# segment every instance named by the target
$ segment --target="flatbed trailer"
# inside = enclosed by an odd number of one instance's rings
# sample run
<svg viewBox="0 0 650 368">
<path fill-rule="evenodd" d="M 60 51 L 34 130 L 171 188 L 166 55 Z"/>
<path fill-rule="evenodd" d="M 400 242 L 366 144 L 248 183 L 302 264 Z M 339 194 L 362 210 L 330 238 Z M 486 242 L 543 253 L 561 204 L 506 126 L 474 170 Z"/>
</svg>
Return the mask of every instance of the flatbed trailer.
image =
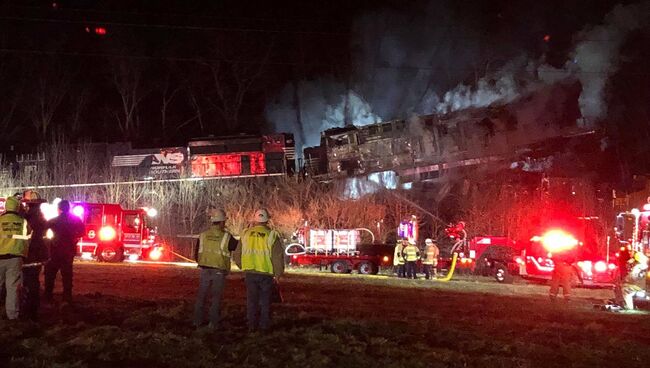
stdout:
<svg viewBox="0 0 650 368">
<path fill-rule="evenodd" d="M 389 245 L 381 244 L 359 245 L 355 251 L 343 252 L 319 252 L 307 250 L 298 254 L 290 254 L 290 264 L 294 266 L 318 266 L 320 270 L 329 268 L 332 273 L 349 273 L 356 270 L 359 274 L 373 275 L 378 273 L 381 269 L 390 268 L 393 264 L 393 255 L 394 247 Z"/>
</svg>

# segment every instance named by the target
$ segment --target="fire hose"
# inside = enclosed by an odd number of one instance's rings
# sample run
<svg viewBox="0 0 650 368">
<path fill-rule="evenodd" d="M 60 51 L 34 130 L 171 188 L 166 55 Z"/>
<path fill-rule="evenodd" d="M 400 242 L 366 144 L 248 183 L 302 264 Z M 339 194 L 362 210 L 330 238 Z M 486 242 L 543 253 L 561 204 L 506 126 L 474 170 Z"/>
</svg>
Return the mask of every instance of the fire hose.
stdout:
<svg viewBox="0 0 650 368">
<path fill-rule="evenodd" d="M 446 282 L 450 281 L 453 276 L 457 262 L 458 255 L 455 251 L 459 246 L 463 245 L 464 241 L 464 239 L 459 241 L 452 247 L 451 251 L 452 255 L 452 260 L 451 265 L 446 276 L 442 278 L 438 279 L 434 279 L 432 280 L 442 282 Z"/>
</svg>

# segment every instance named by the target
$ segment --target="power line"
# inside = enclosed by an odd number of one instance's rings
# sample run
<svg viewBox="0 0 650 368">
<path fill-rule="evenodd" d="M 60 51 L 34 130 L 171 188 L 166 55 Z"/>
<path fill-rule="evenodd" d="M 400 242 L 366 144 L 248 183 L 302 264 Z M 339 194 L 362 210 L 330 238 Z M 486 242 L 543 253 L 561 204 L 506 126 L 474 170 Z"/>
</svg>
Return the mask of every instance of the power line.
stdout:
<svg viewBox="0 0 650 368">
<path fill-rule="evenodd" d="M 345 32 L 321 31 L 280 30 L 276 29 L 246 28 L 209 27 L 205 26 L 176 25 L 168 24 L 144 23 L 129 23 L 108 21 L 94 20 L 82 21 L 84 20 L 65 20 L 59 19 L 37 18 L 9 16 L 1 16 L 0 20 L 37 22 L 63 24 L 77 24 L 82 25 L 97 24 L 124 27 L 129 27 L 167 29 L 173 29 L 197 31 L 214 31 L 240 33 L 256 33 L 279 34 L 309 34 L 339 36 L 349 36 L 350 34 Z"/>
<path fill-rule="evenodd" d="M 333 24 L 345 24 L 343 20 L 327 19 L 329 20 L 311 18 L 307 19 L 303 18 L 286 18 L 282 19 L 274 18 L 252 17 L 235 16 L 221 17 L 212 15 L 176 13 L 172 12 L 166 13 L 147 13 L 132 11 L 123 11 L 88 9 L 64 7 L 58 8 L 30 6 L 21 6 L 12 4 L 6 6 L 6 8 L 25 9 L 36 10 L 60 13 L 62 12 L 83 13 L 90 13 L 112 15 L 132 15 L 141 16 L 164 17 L 175 17 L 196 18 L 214 20 L 239 20 L 254 21 L 296 23 L 301 23 L 310 24 L 314 23 Z"/>
<path fill-rule="evenodd" d="M 22 49 L 0 48 L 0 53 L 15 54 L 48 55 L 52 56 L 89 57 L 146 60 L 162 60 L 199 63 L 222 62 L 236 64 L 265 65 L 297 66 L 318 67 L 328 67 L 339 66 L 342 64 L 326 63 L 307 63 L 301 62 L 279 61 L 245 60 L 222 58 L 202 58 L 190 57 L 158 56 L 102 53 L 63 51 L 52 51 L 32 49 Z M 456 68 L 417 66 L 408 66 L 372 65 L 371 69 L 406 70 L 449 70 L 465 72 L 476 72 L 475 68 Z M 579 74 L 608 75 L 613 73 L 605 70 L 581 70 L 569 71 L 558 69 L 556 70 L 544 70 L 543 74 L 551 74 L 568 75 Z M 616 74 L 650 76 L 650 72 L 627 72 L 618 70 Z M 521 71 L 512 69 L 512 73 Z M 510 71 L 507 70 L 499 70 L 506 73 Z"/>
</svg>

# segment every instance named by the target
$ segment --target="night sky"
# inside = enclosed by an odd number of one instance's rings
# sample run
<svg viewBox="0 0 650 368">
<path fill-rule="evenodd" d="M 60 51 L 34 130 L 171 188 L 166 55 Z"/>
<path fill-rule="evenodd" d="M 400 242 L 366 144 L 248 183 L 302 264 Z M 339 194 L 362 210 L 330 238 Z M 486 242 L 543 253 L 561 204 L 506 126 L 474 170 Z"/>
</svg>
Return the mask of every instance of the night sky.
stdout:
<svg viewBox="0 0 650 368">
<path fill-rule="evenodd" d="M 308 144 L 308 130 L 318 131 L 333 124 L 357 123 L 357 117 L 336 116 L 337 100 L 341 95 L 359 97 L 362 117 L 385 120 L 434 111 L 423 102 L 433 95 L 438 98 L 462 83 L 471 87 L 480 79 L 502 70 L 516 60 L 532 60 L 562 69 L 571 58 L 582 29 L 602 23 L 617 4 L 628 5 L 636 2 L 594 1 L 331 1 L 324 2 L 298 1 L 243 2 L 239 1 L 102 1 L 4 1 L 0 9 L 0 121 L 2 145 L 24 146 L 43 142 L 63 132 L 70 141 L 130 141 L 139 146 L 183 145 L 190 137 L 290 130 Z M 650 39 L 647 22 L 624 33 L 616 68 L 607 73 L 604 97 L 607 112 L 594 121 L 595 127 L 607 132 L 610 146 L 633 172 L 646 172 L 650 87 L 647 62 Z M 302 103 L 298 119 L 291 101 Z M 601 42 L 610 42 L 604 33 Z"/>
</svg>

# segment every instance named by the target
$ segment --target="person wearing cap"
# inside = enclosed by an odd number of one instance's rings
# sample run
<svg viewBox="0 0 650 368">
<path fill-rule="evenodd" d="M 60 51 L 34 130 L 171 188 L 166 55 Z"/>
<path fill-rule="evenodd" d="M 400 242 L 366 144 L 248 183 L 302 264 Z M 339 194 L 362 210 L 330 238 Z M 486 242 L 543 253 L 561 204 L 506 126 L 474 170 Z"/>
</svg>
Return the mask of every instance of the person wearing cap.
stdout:
<svg viewBox="0 0 650 368">
<path fill-rule="evenodd" d="M 420 257 L 420 252 L 413 242 L 407 242 L 407 245 L 403 248 L 402 253 L 403 257 L 405 261 L 405 266 L 406 278 L 411 279 L 417 279 L 416 270 L 416 265 L 417 261 Z"/>
<path fill-rule="evenodd" d="M 435 278 L 437 271 L 436 273 L 437 262 L 439 254 L 439 249 L 432 239 L 428 238 L 425 241 L 425 248 L 423 254 L 422 262 L 426 279 Z"/>
<path fill-rule="evenodd" d="M 284 271 L 284 247 L 279 233 L 268 226 L 269 218 L 268 210 L 261 209 L 256 211 L 253 220 L 255 224 L 243 232 L 234 255 L 234 259 L 239 268 L 244 271 L 247 294 L 247 318 L 249 331 L 254 331 L 258 329 L 265 331 L 270 328 L 270 310 L 271 298 L 274 287 L 274 278 L 282 275 Z"/>
<path fill-rule="evenodd" d="M 22 271 L 23 259 L 27 257 L 30 237 L 30 231 L 26 219 L 19 213 L 21 204 L 17 198 L 12 196 L 7 199 L 5 205 L 5 211 L 0 217 L 0 286 L 4 285 L 6 289 L 5 307 L 8 320 L 15 320 L 19 317 L 20 307 L 20 301 L 18 296 L 22 281 Z"/>
<path fill-rule="evenodd" d="M 209 311 L 209 320 L 208 327 L 214 329 L 218 327 L 220 315 L 220 303 L 225 285 L 226 277 L 231 267 L 231 252 L 236 249 L 237 241 L 225 228 L 226 218 L 225 212 L 220 209 L 215 209 L 210 216 L 211 226 L 205 231 L 200 233 L 195 252 L 195 258 L 200 269 L 200 279 L 194 313 L 194 326 L 198 328 L 205 324 L 204 308 L 209 294 L 211 298 L 211 305 Z"/>
<path fill-rule="evenodd" d="M 70 209 L 70 203 L 66 200 L 61 200 L 58 205 L 58 209 L 59 215 L 47 222 L 47 229 L 51 230 L 52 234 L 50 254 L 51 258 L 45 267 L 45 282 L 44 299 L 50 303 L 53 301 L 53 292 L 56 275 L 60 270 L 63 286 L 63 298 L 64 304 L 70 304 L 72 300 L 73 274 L 73 261 L 77 251 L 77 244 L 80 238 L 84 235 L 85 229 L 83 224 L 79 218 L 71 214 Z"/>
</svg>

